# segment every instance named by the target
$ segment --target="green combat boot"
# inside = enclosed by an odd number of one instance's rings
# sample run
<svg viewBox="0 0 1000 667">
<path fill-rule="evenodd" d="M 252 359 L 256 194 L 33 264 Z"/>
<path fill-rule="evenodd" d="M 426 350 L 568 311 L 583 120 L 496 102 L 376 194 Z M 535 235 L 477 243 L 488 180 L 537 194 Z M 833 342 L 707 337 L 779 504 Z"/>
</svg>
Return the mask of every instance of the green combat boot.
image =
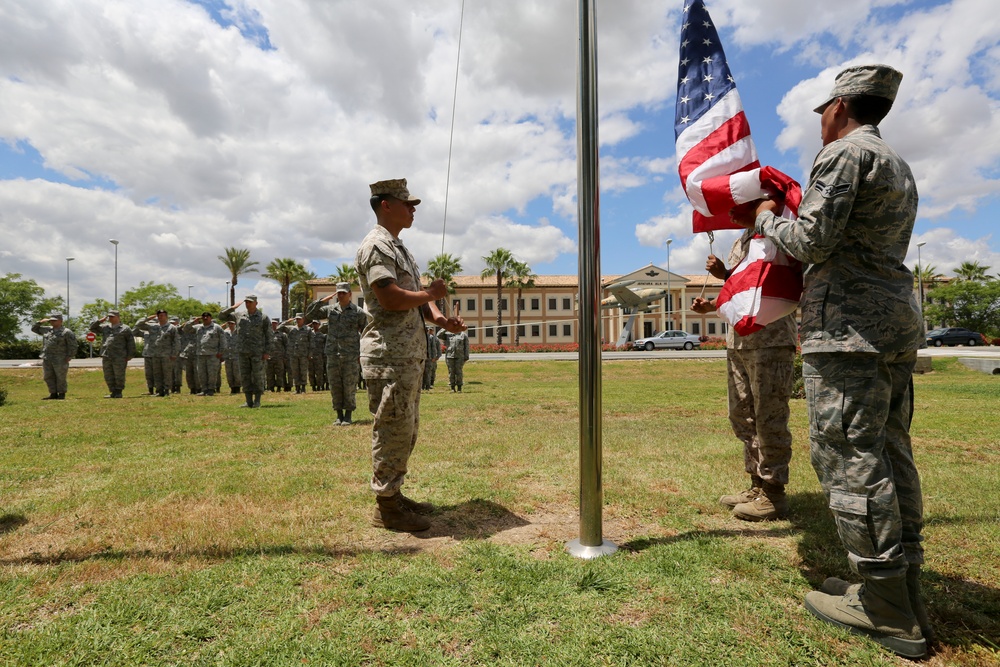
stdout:
<svg viewBox="0 0 1000 667">
<path fill-rule="evenodd" d="M 893 579 L 881 580 L 867 579 L 858 591 L 841 596 L 831 595 L 817 591 L 807 593 L 805 600 L 805 607 L 819 619 L 858 634 L 863 634 L 903 657 L 914 659 L 922 658 L 927 652 L 926 641 L 910 605 L 906 581 L 902 576 Z"/>
<path fill-rule="evenodd" d="M 750 501 L 738 504 L 733 509 L 733 515 L 737 518 L 748 521 L 769 521 L 782 519 L 788 514 L 788 504 L 783 485 L 779 485 L 764 483 L 758 495 Z"/>
<path fill-rule="evenodd" d="M 373 525 L 393 530 L 407 532 L 418 532 L 430 528 L 430 521 L 426 518 L 406 509 L 400 501 L 401 494 L 397 493 L 390 497 L 377 496 L 377 507 L 374 512 Z"/>
<path fill-rule="evenodd" d="M 751 488 L 738 493 L 720 497 L 719 501 L 722 505 L 732 509 L 738 504 L 750 502 L 756 498 L 760 493 L 764 481 L 760 478 L 755 476 L 751 476 Z"/>
<path fill-rule="evenodd" d="M 911 608 L 921 629 L 921 633 L 929 646 L 936 641 L 936 636 L 927 614 L 926 606 L 922 600 L 920 582 L 920 565 L 909 564 L 906 576 L 907 591 Z M 863 586 L 859 583 L 854 584 L 836 577 L 829 577 L 822 583 L 820 590 L 825 593 L 840 596 L 851 594 L 857 594 Z"/>
</svg>

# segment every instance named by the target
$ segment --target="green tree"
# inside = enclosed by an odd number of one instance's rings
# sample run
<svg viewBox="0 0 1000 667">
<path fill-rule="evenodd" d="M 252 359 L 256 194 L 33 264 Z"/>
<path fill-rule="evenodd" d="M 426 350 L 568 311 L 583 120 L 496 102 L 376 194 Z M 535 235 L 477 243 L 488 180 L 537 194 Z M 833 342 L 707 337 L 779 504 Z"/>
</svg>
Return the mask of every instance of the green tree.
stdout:
<svg viewBox="0 0 1000 667">
<path fill-rule="evenodd" d="M 114 303 L 100 298 L 94 302 L 88 303 L 82 307 L 78 318 L 81 323 L 85 323 L 85 327 L 89 328 L 90 323 L 105 316 L 109 310 L 114 309 Z M 123 322 L 130 326 L 135 323 L 131 318 L 123 317 Z M 74 332 L 78 331 L 74 328 Z"/>
<path fill-rule="evenodd" d="M 926 305 L 925 314 L 929 321 L 942 323 L 948 326 L 964 327 L 985 334 L 991 338 L 1000 337 L 1000 281 L 992 280 L 981 282 L 970 280 L 957 280 L 947 284 L 937 285 L 927 295 L 933 302 Z"/>
<path fill-rule="evenodd" d="M 339 282 L 346 282 L 350 285 L 354 286 L 356 285 L 360 286 L 359 277 L 355 267 L 350 264 L 344 263 L 337 268 L 337 272 L 329 277 L 329 279 Z"/>
<path fill-rule="evenodd" d="M 538 276 L 532 272 L 530 267 L 526 262 L 514 261 L 511 267 L 511 275 L 506 284 L 507 288 L 516 288 L 515 308 L 516 316 L 516 322 L 514 328 L 514 342 L 515 346 L 519 345 L 520 341 L 519 331 L 522 311 L 521 307 L 522 293 L 524 289 L 530 289 L 535 287 L 535 280 Z"/>
<path fill-rule="evenodd" d="M 290 299 L 291 303 L 296 304 L 296 310 L 304 313 L 308 304 L 314 299 L 314 291 L 312 287 L 308 285 L 307 281 L 317 279 L 317 275 L 311 271 L 305 271 L 297 277 L 297 280 L 290 291 Z"/>
<path fill-rule="evenodd" d="M 147 282 L 143 281 L 139 285 L 124 292 L 119 299 L 119 310 L 121 314 L 122 321 L 130 325 L 160 309 L 166 309 L 171 315 L 186 316 L 187 312 L 178 311 L 176 307 L 170 307 L 171 301 L 175 306 L 181 299 L 180 294 L 175 286 L 169 283 L 165 284 L 159 284 L 154 281 Z"/>
<path fill-rule="evenodd" d="M 501 327 L 502 323 L 502 292 L 505 281 L 511 276 L 511 268 L 515 261 L 510 251 L 504 248 L 498 248 L 488 255 L 482 258 L 486 264 L 486 268 L 480 274 L 484 280 L 495 276 L 496 282 L 496 304 L 497 314 L 496 333 L 498 346 L 502 343 Z"/>
<path fill-rule="evenodd" d="M 240 249 L 233 247 L 228 247 L 224 249 L 225 254 L 217 257 L 226 267 L 230 271 L 231 277 L 231 284 L 229 298 L 229 305 L 235 304 L 235 289 L 238 283 L 238 277 L 244 274 L 258 271 L 255 267 L 259 262 L 249 260 L 250 252 L 248 249 Z"/>
<path fill-rule="evenodd" d="M 953 270 L 959 280 L 983 282 L 990 279 L 986 272 L 992 267 L 982 265 L 977 261 L 964 261 L 961 265 Z"/>
<path fill-rule="evenodd" d="M 263 277 L 279 282 L 280 286 L 281 306 L 281 320 L 287 320 L 289 316 L 289 297 L 291 284 L 297 281 L 301 275 L 307 272 L 302 264 L 291 258 L 277 258 L 267 265 Z"/>
<path fill-rule="evenodd" d="M 12 343 L 16 340 L 22 329 L 45 317 L 53 311 L 64 312 L 65 304 L 62 296 L 46 298 L 44 289 L 31 279 L 23 279 L 20 273 L 8 273 L 0 277 L 0 342 Z"/>
</svg>

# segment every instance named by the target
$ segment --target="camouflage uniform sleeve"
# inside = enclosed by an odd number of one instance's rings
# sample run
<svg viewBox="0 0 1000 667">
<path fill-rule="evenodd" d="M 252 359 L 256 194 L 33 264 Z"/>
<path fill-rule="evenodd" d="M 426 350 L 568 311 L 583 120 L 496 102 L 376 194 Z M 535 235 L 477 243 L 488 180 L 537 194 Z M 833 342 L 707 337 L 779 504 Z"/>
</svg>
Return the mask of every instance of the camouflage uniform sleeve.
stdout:
<svg viewBox="0 0 1000 667">
<path fill-rule="evenodd" d="M 40 323 L 36 323 L 32 325 L 31 330 L 34 333 L 40 336 L 46 335 L 51 329 L 51 327 L 41 325 Z"/>
<path fill-rule="evenodd" d="M 371 286 L 378 281 L 387 278 L 396 280 L 397 276 L 395 271 L 396 259 L 395 254 L 381 247 L 377 243 L 359 250 L 356 266 L 359 273 L 364 275 Z"/>
<path fill-rule="evenodd" d="M 140 320 L 135 324 L 134 329 L 144 332 L 148 333 L 150 330 L 150 323 L 145 320 Z"/>
<path fill-rule="evenodd" d="M 784 219 L 769 212 L 760 214 L 756 221 L 756 232 L 771 239 L 785 253 L 807 264 L 817 264 L 826 260 L 841 244 L 845 227 L 857 196 L 862 155 L 860 149 L 847 141 L 839 140 L 828 145 L 818 155 L 812 169 L 808 188 L 799 207 L 797 220 Z"/>
<path fill-rule="evenodd" d="M 266 316 L 262 316 L 262 322 L 264 345 L 264 351 L 271 349 L 274 337 L 274 333 L 270 324 L 269 320 Z"/>
<path fill-rule="evenodd" d="M 100 320 L 96 320 L 89 326 L 89 331 L 96 334 L 103 334 L 102 328 L 102 324 Z"/>
<path fill-rule="evenodd" d="M 308 305 L 305 311 L 304 316 L 307 322 L 324 319 L 323 314 L 324 302 L 321 300 L 315 300 Z"/>
<path fill-rule="evenodd" d="M 463 339 L 462 343 L 463 349 L 463 354 L 464 360 L 468 361 L 470 354 L 470 346 L 468 336 L 463 335 Z"/>
<path fill-rule="evenodd" d="M 179 333 L 176 327 L 172 327 L 170 331 L 171 339 L 171 352 L 170 357 L 178 357 L 180 353 L 181 346 Z"/>
<path fill-rule="evenodd" d="M 235 305 L 224 309 L 220 311 L 218 319 L 228 322 L 231 321 L 236 321 L 235 312 L 237 306 Z"/>
<path fill-rule="evenodd" d="M 126 353 L 126 357 L 130 359 L 137 356 L 137 348 L 133 331 L 126 326 L 124 332 L 125 337 Z"/>
</svg>

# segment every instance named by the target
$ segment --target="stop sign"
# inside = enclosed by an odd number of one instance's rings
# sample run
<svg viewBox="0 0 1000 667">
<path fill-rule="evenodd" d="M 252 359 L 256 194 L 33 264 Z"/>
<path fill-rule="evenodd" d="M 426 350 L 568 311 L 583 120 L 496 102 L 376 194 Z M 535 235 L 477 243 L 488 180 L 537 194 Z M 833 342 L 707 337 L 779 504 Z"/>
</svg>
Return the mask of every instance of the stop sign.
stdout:
<svg viewBox="0 0 1000 667">
<path fill-rule="evenodd" d="M 86 335 L 86 340 L 90 342 L 94 342 L 96 339 L 96 335 L 92 332 L 88 332 Z"/>
</svg>

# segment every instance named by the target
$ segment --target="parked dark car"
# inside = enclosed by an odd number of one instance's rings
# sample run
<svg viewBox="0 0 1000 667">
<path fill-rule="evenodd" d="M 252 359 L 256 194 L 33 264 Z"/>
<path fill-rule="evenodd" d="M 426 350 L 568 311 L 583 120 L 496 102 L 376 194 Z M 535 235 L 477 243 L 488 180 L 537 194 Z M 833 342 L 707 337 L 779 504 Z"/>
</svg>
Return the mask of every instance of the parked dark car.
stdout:
<svg viewBox="0 0 1000 667">
<path fill-rule="evenodd" d="M 930 330 L 926 335 L 926 341 L 928 346 L 932 346 L 939 347 L 943 345 L 953 346 L 958 345 L 976 346 L 986 344 L 984 337 L 979 333 L 963 328 L 952 327 Z"/>
</svg>

